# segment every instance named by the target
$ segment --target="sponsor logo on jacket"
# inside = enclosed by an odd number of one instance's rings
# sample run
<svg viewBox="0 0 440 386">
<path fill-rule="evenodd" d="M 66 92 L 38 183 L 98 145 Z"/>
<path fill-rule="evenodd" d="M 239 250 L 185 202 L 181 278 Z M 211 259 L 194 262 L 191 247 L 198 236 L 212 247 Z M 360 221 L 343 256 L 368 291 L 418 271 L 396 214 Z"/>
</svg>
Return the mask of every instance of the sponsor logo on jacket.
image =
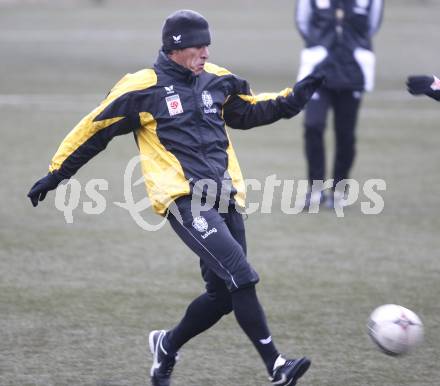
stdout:
<svg viewBox="0 0 440 386">
<path fill-rule="evenodd" d="M 204 105 L 205 106 L 204 111 L 206 114 L 213 114 L 217 113 L 217 109 L 216 108 L 212 108 L 213 103 L 213 99 L 211 94 L 206 90 L 205 89 L 202 93 L 202 101 Z"/>
<path fill-rule="evenodd" d="M 175 94 L 169 96 L 165 98 L 168 109 L 170 116 L 172 116 L 183 113 L 183 109 L 179 94 Z"/>
<path fill-rule="evenodd" d="M 164 88 L 167 93 L 167 95 L 175 93 L 174 92 L 174 86 L 172 85 L 168 86 L 165 86 Z"/>
</svg>

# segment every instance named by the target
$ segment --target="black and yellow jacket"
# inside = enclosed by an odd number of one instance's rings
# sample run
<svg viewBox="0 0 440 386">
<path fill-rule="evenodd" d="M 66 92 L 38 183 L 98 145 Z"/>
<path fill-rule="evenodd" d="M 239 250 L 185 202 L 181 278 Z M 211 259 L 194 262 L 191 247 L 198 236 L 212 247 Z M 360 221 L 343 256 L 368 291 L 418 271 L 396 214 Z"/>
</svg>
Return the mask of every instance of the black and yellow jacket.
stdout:
<svg viewBox="0 0 440 386">
<path fill-rule="evenodd" d="M 80 167 L 105 148 L 113 137 L 134 132 L 142 159 L 142 168 L 149 197 L 157 214 L 164 214 L 172 201 L 181 196 L 191 194 L 195 183 L 203 179 L 208 179 L 220 185 L 230 185 L 231 197 L 239 206 L 244 206 L 245 188 L 240 168 L 225 125 L 238 129 L 245 129 L 271 123 L 281 118 L 289 118 L 301 111 L 293 101 L 291 89 L 285 89 L 280 94 L 271 93 L 254 96 L 250 91 L 249 84 L 223 68 L 206 62 L 203 73 L 197 76 L 170 59 L 161 51 L 153 68 L 126 75 L 115 85 L 101 104 L 78 123 L 62 142 L 50 165 L 50 171 L 62 179 L 71 177 Z"/>
</svg>

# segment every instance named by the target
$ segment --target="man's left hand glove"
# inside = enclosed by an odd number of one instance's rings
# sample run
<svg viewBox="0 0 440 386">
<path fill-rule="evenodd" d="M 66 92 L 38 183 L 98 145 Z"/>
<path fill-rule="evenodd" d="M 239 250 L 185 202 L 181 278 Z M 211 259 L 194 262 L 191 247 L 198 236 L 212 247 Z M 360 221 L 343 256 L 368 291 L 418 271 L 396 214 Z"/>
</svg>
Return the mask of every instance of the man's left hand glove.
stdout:
<svg viewBox="0 0 440 386">
<path fill-rule="evenodd" d="M 301 111 L 318 88 L 321 87 L 325 80 L 325 76 L 318 74 L 311 74 L 295 84 L 293 91 L 291 100 L 294 105 Z"/>
<path fill-rule="evenodd" d="M 56 174 L 50 173 L 39 180 L 33 185 L 31 189 L 27 195 L 30 199 L 34 207 L 38 206 L 38 202 L 44 200 L 48 191 L 55 189 L 59 184 L 62 180 Z"/>
<path fill-rule="evenodd" d="M 415 76 L 409 76 L 406 83 L 408 92 L 414 95 L 426 95 L 436 100 L 440 101 L 440 81 L 436 76 L 419 75 Z"/>
</svg>

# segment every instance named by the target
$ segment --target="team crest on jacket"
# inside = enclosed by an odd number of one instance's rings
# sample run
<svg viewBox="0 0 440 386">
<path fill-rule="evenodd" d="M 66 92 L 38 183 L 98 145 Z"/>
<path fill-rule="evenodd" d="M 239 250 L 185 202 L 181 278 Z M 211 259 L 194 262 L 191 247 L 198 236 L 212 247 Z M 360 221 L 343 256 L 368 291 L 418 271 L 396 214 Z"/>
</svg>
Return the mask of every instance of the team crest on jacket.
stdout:
<svg viewBox="0 0 440 386">
<path fill-rule="evenodd" d="M 198 216 L 193 219 L 192 225 L 197 231 L 202 232 L 206 232 L 206 231 L 208 228 L 208 224 L 206 220 L 203 216 Z"/>
<path fill-rule="evenodd" d="M 213 99 L 211 94 L 206 90 L 205 89 L 202 93 L 202 101 L 205 107 L 204 111 L 206 114 L 213 113 L 217 113 L 217 109 L 216 108 L 212 108 L 213 103 Z"/>
<path fill-rule="evenodd" d="M 183 109 L 182 104 L 180 100 L 180 98 L 178 94 L 174 94 L 165 98 L 170 116 L 172 116 L 183 113 Z"/>
</svg>

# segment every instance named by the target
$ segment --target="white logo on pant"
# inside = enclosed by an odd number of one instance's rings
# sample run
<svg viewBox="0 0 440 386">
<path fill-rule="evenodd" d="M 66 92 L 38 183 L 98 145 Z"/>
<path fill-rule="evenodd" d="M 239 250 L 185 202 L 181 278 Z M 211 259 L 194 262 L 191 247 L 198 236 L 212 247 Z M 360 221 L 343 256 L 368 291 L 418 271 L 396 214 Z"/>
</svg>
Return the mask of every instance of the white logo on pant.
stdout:
<svg viewBox="0 0 440 386">
<path fill-rule="evenodd" d="M 316 5 L 318 9 L 326 9 L 330 8 L 330 0 L 316 0 Z"/>
<path fill-rule="evenodd" d="M 208 229 L 209 226 L 206 220 L 203 216 L 198 216 L 193 219 L 192 225 L 198 232 L 203 233 L 205 233 L 200 236 L 204 239 L 205 239 L 212 234 L 217 232 L 217 229 L 214 227 L 209 230 Z"/>
<path fill-rule="evenodd" d="M 369 0 L 356 0 L 356 3 L 358 7 L 367 8 L 369 4 Z"/>
<path fill-rule="evenodd" d="M 204 234 L 200 236 L 204 239 L 205 239 L 212 234 L 217 232 L 217 230 L 215 227 L 211 229 Z"/>
<path fill-rule="evenodd" d="M 192 225 L 197 231 L 202 232 L 206 232 L 208 228 L 208 224 L 206 220 L 203 216 L 198 216 L 193 219 Z"/>
</svg>

